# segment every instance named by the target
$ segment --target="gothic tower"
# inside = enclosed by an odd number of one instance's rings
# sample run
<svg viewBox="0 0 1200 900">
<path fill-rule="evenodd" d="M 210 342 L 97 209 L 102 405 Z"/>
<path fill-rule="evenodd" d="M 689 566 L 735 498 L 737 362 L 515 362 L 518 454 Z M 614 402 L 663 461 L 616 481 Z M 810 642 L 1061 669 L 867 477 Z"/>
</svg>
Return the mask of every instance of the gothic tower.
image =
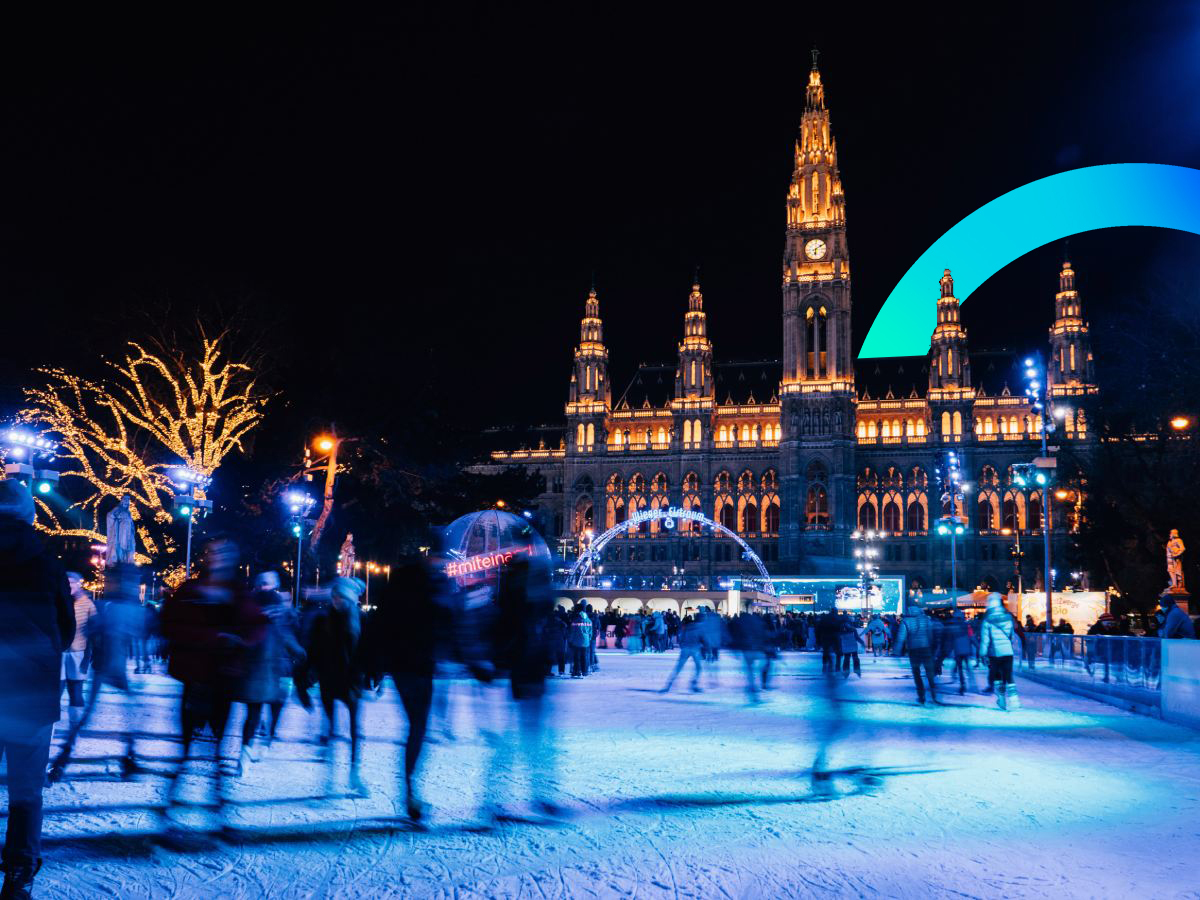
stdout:
<svg viewBox="0 0 1200 900">
<path fill-rule="evenodd" d="M 566 413 L 571 437 L 570 448 L 581 453 L 591 453 L 598 445 L 603 447 L 607 438 L 604 432 L 606 416 L 611 406 L 611 391 L 607 373 L 608 353 L 603 341 L 603 328 L 599 313 L 599 302 L 593 285 L 586 302 L 584 316 L 581 321 L 581 337 L 574 353 L 574 367 L 572 372 Z"/>
<path fill-rule="evenodd" d="M 1092 413 L 1090 398 L 1097 392 L 1088 325 L 1082 317 L 1081 303 L 1075 282 L 1076 275 L 1069 261 L 1064 260 L 1059 276 L 1059 288 L 1055 302 L 1055 320 L 1050 330 L 1050 358 L 1047 368 L 1048 386 L 1053 406 L 1063 406 L 1066 411 L 1061 414 L 1061 427 L 1071 436 L 1083 438 L 1089 434 L 1089 419 Z"/>
<path fill-rule="evenodd" d="M 783 260 L 783 346 L 781 473 L 784 518 L 781 527 L 781 560 L 797 566 L 805 555 L 846 556 L 846 538 L 854 523 L 854 377 L 851 350 L 851 298 L 844 197 L 823 86 L 814 49 L 799 137 L 795 146 L 794 169 L 787 196 L 785 246 Z"/>
<path fill-rule="evenodd" d="M 712 344 L 707 335 L 706 314 L 703 309 L 703 297 L 698 282 L 693 284 L 684 321 L 684 339 L 678 346 L 678 366 L 675 380 L 674 427 L 684 449 L 699 449 L 711 429 L 714 389 L 712 367 Z"/>
<path fill-rule="evenodd" d="M 937 323 L 932 335 L 929 359 L 929 386 L 928 397 L 934 434 L 939 435 L 944 443 L 962 442 L 965 429 L 971 429 L 973 394 L 971 383 L 966 330 L 961 326 L 959 301 L 954 295 L 954 285 L 950 270 L 946 268 L 939 281 L 940 295 L 937 301 Z"/>
</svg>

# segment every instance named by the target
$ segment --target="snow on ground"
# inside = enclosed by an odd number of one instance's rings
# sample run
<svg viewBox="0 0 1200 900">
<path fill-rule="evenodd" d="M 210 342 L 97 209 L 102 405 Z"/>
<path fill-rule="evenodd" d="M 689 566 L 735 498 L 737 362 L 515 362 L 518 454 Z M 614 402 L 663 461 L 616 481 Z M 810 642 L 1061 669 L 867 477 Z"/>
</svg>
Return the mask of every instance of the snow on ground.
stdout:
<svg viewBox="0 0 1200 900">
<path fill-rule="evenodd" d="M 831 708 L 822 697 L 819 657 L 788 653 L 764 704 L 747 705 L 737 659 L 723 658 L 719 686 L 694 695 L 683 678 L 668 696 L 657 694 L 676 656 L 601 652 L 601 672 L 586 679 L 554 679 L 552 697 L 556 769 L 569 815 L 563 822 L 534 821 L 477 829 L 488 751 L 475 723 L 506 711 L 499 688 L 481 692 L 466 680 L 453 683 L 449 703 L 455 740 L 431 745 L 424 766 L 424 795 L 434 808 L 427 831 L 412 830 L 399 817 L 404 805 L 396 782 L 405 726 L 392 686 L 365 704 L 364 777 L 372 793 L 365 800 L 346 795 L 346 743 L 335 743 L 333 781 L 313 739 L 319 718 L 292 704 L 284 712 L 281 743 L 235 788 L 225 821 L 236 831 L 206 852 L 178 853 L 159 845 L 164 779 L 148 771 L 127 784 L 118 781 L 112 730 L 122 714 L 133 717 L 146 770 L 162 771 L 180 751 L 171 735 L 179 687 L 164 675 L 134 676 L 141 690 L 131 699 L 108 693 L 70 781 L 46 791 L 46 865 L 36 883 L 40 897 L 381 897 L 782 897 L 822 895 L 908 897 L 1198 897 L 1197 854 L 1200 849 L 1200 734 L 1023 681 L 1024 710 L 1005 714 L 986 697 L 948 695 L 948 707 L 919 707 L 903 660 L 864 658 L 864 678 L 851 680 L 841 693 L 848 724 L 830 753 L 833 767 L 870 766 L 883 780 L 876 793 L 859 791 L 853 778 L 840 779 L 832 800 L 815 799 L 808 774 Z M 520 766 L 514 778 L 489 788 L 516 812 L 529 792 Z M 192 808 L 183 820 L 209 832 L 220 825 L 211 812 Z M 200 775 L 189 782 L 187 795 L 199 799 L 208 786 Z"/>
</svg>

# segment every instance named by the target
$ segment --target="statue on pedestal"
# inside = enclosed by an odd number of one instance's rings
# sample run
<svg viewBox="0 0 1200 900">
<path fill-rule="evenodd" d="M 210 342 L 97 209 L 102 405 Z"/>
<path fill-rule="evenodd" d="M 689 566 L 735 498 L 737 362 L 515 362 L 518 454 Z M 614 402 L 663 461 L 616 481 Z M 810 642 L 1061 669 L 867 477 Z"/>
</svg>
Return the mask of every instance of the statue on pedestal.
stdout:
<svg viewBox="0 0 1200 900">
<path fill-rule="evenodd" d="M 1186 549 L 1177 529 L 1171 529 L 1166 548 L 1166 558 L 1169 581 L 1167 591 L 1171 593 L 1186 593 L 1184 582 L 1183 567 L 1181 558 Z"/>
<path fill-rule="evenodd" d="M 125 494 L 116 506 L 107 514 L 105 534 L 106 538 L 105 565 L 110 568 L 122 564 L 135 564 L 136 542 L 134 521 L 130 509 L 130 498 Z"/>
<path fill-rule="evenodd" d="M 337 566 L 337 575 L 345 577 L 353 577 L 355 565 L 356 557 L 352 533 L 348 533 L 340 549 Z"/>
</svg>

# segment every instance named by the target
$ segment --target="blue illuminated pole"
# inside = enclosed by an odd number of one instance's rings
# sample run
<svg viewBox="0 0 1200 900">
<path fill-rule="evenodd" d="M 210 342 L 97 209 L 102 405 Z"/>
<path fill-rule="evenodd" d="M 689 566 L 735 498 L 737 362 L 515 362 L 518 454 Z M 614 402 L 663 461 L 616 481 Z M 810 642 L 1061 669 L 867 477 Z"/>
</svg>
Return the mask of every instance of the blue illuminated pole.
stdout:
<svg viewBox="0 0 1200 900">
<path fill-rule="evenodd" d="M 1026 393 L 1032 399 L 1034 410 L 1041 416 L 1041 449 L 1043 458 L 1048 458 L 1047 431 L 1054 427 L 1053 419 L 1048 415 L 1048 381 L 1040 353 L 1025 359 L 1026 373 L 1029 383 Z M 1049 486 L 1050 478 L 1044 477 L 1045 483 L 1041 484 L 1044 546 L 1044 583 L 1046 596 L 1045 621 L 1046 632 L 1050 633 L 1052 625 L 1052 583 L 1053 577 L 1051 571 L 1051 505 Z"/>
</svg>

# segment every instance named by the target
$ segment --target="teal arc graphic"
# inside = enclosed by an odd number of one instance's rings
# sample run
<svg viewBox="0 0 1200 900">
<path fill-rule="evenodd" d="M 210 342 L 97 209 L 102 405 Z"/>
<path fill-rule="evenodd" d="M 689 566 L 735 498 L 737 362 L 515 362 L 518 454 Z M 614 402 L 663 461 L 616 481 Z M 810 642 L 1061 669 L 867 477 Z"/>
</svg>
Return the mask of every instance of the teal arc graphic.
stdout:
<svg viewBox="0 0 1200 900">
<path fill-rule="evenodd" d="M 950 268 L 955 279 L 955 295 L 962 301 L 1001 268 L 1033 249 L 1075 234 L 1111 227 L 1142 226 L 1165 228 L 1200 234 L 1200 169 L 1159 164 L 1133 163 L 1088 167 L 1060 173 L 1028 183 L 1001 196 L 976 210 L 943 234 L 916 260 L 889 294 L 866 336 L 859 358 L 876 358 L 925 355 L 936 320 L 937 285 L 944 269 Z"/>
</svg>

